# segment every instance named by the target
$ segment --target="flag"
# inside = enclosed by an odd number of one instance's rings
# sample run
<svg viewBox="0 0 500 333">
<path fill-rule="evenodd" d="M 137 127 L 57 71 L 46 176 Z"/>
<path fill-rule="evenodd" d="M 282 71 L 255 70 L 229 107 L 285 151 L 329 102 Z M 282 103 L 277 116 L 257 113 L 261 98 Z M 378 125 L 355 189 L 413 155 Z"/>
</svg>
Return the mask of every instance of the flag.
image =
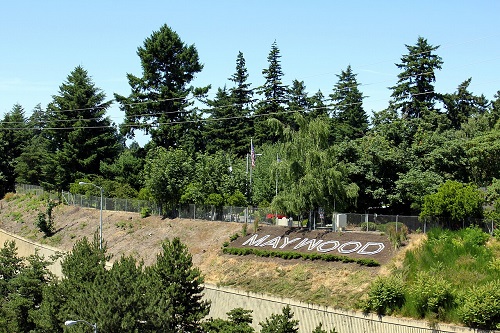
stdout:
<svg viewBox="0 0 500 333">
<path fill-rule="evenodd" d="M 251 139 L 251 166 L 254 167 L 255 167 L 255 152 L 253 144 L 253 142 Z"/>
</svg>

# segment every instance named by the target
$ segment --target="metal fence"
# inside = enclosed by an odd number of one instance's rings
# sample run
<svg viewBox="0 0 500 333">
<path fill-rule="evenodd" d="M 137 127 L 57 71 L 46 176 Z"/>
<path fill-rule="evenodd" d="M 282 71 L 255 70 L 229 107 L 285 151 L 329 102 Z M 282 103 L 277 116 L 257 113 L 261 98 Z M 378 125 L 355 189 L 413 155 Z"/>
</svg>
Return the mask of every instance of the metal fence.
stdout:
<svg viewBox="0 0 500 333">
<path fill-rule="evenodd" d="M 218 207 L 207 205 L 188 204 L 180 206 L 174 213 L 175 217 L 197 220 L 264 224 L 307 228 L 311 230 L 318 229 L 327 229 L 338 231 L 334 222 L 336 213 L 326 213 L 321 210 L 311 211 L 305 216 L 283 216 L 267 207 L 240 207 L 230 206 Z M 443 225 L 438 219 L 428 219 L 422 220 L 417 216 L 346 213 L 346 224 L 342 231 L 376 231 L 385 232 L 388 225 L 395 225 L 397 229 L 404 224 L 412 232 L 418 231 L 425 232 L 433 227 Z M 47 195 L 51 198 L 59 198 L 66 204 L 99 209 L 101 196 L 88 196 L 62 191 L 61 194 L 45 191 L 42 187 L 33 185 L 16 184 L 16 192 L 21 193 L 32 192 L 38 195 Z M 140 213 L 146 207 L 151 214 L 162 215 L 161 208 L 153 202 L 135 199 L 103 198 L 103 210 L 123 211 Z M 495 227 L 494 221 L 484 219 L 465 219 L 462 224 L 463 228 L 473 225 L 479 226 L 486 232 L 492 234 Z"/>
<path fill-rule="evenodd" d="M 73 194 L 69 192 L 63 191 L 60 193 L 48 191 L 44 190 L 42 187 L 34 185 L 16 184 L 16 193 L 33 193 L 36 195 L 41 196 L 45 195 L 52 199 L 59 199 L 63 202 L 69 205 L 100 209 L 101 200 L 101 196 L 90 196 L 78 194 Z M 147 208 L 151 214 L 161 214 L 158 206 L 152 202 L 145 200 L 132 199 L 110 198 L 102 197 L 103 205 L 101 209 L 111 211 L 121 211 L 141 213 L 144 208 Z"/>
</svg>

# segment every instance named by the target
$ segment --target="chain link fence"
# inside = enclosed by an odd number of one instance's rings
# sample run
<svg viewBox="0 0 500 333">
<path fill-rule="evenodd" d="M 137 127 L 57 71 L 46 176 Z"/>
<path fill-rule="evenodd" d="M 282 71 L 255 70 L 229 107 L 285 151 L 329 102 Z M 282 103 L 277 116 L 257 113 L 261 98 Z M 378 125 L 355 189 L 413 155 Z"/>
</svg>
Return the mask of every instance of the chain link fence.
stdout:
<svg viewBox="0 0 500 333">
<path fill-rule="evenodd" d="M 20 184 L 16 184 L 16 193 L 33 193 L 38 196 L 47 196 L 51 199 L 59 199 L 64 203 L 70 205 L 83 207 L 101 209 L 101 196 L 91 196 L 71 193 L 66 191 L 61 191 L 61 193 L 53 192 L 44 190 L 42 187 L 34 185 Z M 160 215 L 160 209 L 156 204 L 146 200 L 131 199 L 111 198 L 102 197 L 102 209 L 110 211 L 121 211 L 141 213 L 145 208 L 152 214 L 156 214 Z"/>
<path fill-rule="evenodd" d="M 272 225 L 307 228 L 311 230 L 318 229 L 328 229 L 339 232 L 338 215 L 344 215 L 345 222 L 339 230 L 346 231 L 365 231 L 370 232 L 377 231 L 384 232 L 389 225 L 395 225 L 396 229 L 405 225 L 410 232 L 425 232 L 431 228 L 444 225 L 438 218 L 422 220 L 417 216 L 346 213 L 327 213 L 321 210 L 310 211 L 308 215 L 296 216 L 285 216 L 267 207 L 242 207 L 228 206 L 218 207 L 207 205 L 188 204 L 180 206 L 174 213 L 175 217 L 198 220 L 246 223 L 255 224 L 253 223 Z M 47 195 L 52 199 L 60 199 L 66 204 L 84 207 L 100 209 L 101 197 L 76 194 L 64 191 L 57 193 L 46 191 L 40 186 L 21 184 L 16 184 L 16 192 L 21 193 L 32 192 L 38 195 Z M 103 197 L 102 210 L 123 211 L 141 213 L 145 208 L 152 214 L 162 215 L 161 207 L 152 202 L 143 200 L 133 199 L 107 198 Z M 495 227 L 494 221 L 485 219 L 470 219 L 462 221 L 463 228 L 474 225 L 478 226 L 492 235 Z"/>
</svg>

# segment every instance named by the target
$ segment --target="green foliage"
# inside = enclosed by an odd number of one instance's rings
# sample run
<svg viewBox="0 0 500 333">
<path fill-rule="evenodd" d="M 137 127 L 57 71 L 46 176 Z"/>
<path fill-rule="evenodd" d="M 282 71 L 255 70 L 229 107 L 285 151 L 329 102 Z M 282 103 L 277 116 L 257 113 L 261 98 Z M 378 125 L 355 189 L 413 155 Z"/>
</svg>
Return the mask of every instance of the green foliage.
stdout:
<svg viewBox="0 0 500 333">
<path fill-rule="evenodd" d="M 2 198 L 6 193 L 14 191 L 15 187 L 16 174 L 15 169 L 16 165 L 15 160 L 19 158 L 25 148 L 29 146 L 30 140 L 33 133 L 29 130 L 23 107 L 19 104 L 15 104 L 10 112 L 6 113 L 0 123 L 0 156 L 2 156 L 0 160 L 0 198 Z M 12 124 L 17 124 L 14 126 L 18 129 L 12 129 Z"/>
<path fill-rule="evenodd" d="M 361 223 L 360 227 L 362 231 L 376 231 L 378 228 L 377 224 L 373 222 L 365 222 Z"/>
<path fill-rule="evenodd" d="M 37 318 L 39 314 L 39 310 L 43 297 L 44 288 L 55 278 L 47 268 L 53 262 L 42 257 L 37 252 L 25 258 L 18 257 L 14 242 L 6 242 L 0 250 L 0 292 L 0 314 L 3 320 L 0 320 L 0 332 L 29 332 L 34 330 L 37 326 Z"/>
<path fill-rule="evenodd" d="M 340 75 L 336 75 L 339 81 L 335 84 L 332 95 L 330 94 L 334 107 L 333 114 L 335 115 L 333 121 L 333 129 L 336 133 L 337 141 L 362 137 L 368 129 L 368 117 L 362 106 L 363 94 L 358 90 L 359 85 L 353 72 L 350 64 L 345 71 L 342 71 Z"/>
<path fill-rule="evenodd" d="M 289 305 L 286 305 L 282 310 L 282 314 L 272 314 L 270 318 L 266 318 L 264 322 L 261 322 L 258 324 L 262 327 L 260 333 L 294 333 L 298 332 L 298 325 L 299 321 L 293 319 L 293 313 Z"/>
<path fill-rule="evenodd" d="M 380 315 L 390 314 L 394 311 L 401 308 L 405 302 L 405 287 L 403 279 L 401 276 L 396 275 L 383 278 L 379 277 L 372 284 L 368 294 L 369 298 L 364 306 L 364 311 L 374 311 Z"/>
<path fill-rule="evenodd" d="M 482 194 L 476 187 L 471 184 L 465 184 L 455 181 L 448 180 L 439 187 L 437 192 L 424 197 L 424 202 L 420 216 L 422 219 L 436 217 L 440 219 L 442 225 L 449 227 L 456 228 L 461 226 L 464 219 L 468 217 L 482 217 L 482 207 L 484 200 Z"/>
<path fill-rule="evenodd" d="M 222 207 L 224 203 L 224 199 L 223 199 L 222 195 L 221 195 L 217 193 L 212 193 L 210 194 L 209 194 L 205 201 L 205 205 L 212 205 L 216 207 Z"/>
<path fill-rule="evenodd" d="M 144 170 L 146 187 L 150 192 L 154 200 L 165 209 L 171 211 L 177 207 L 184 190 L 191 180 L 194 170 L 193 161 L 187 152 L 181 149 L 166 149 L 160 147 L 149 151 L 146 161 Z"/>
<path fill-rule="evenodd" d="M 113 101 L 106 101 L 106 96 L 103 91 L 95 86 L 86 70 L 78 65 L 68 76 L 66 81 L 60 86 L 58 94 L 53 96 L 52 102 L 48 105 L 45 117 L 47 118 L 45 134 L 50 138 L 48 153 L 43 161 L 43 184 L 51 189 L 66 189 L 74 180 L 90 175 L 99 175 L 101 162 L 110 162 L 120 153 L 121 147 L 118 134 L 110 119 L 106 115 L 106 111 Z M 58 130 L 62 125 L 69 130 Z"/>
<path fill-rule="evenodd" d="M 486 233 L 477 226 L 470 226 L 460 230 L 458 234 L 462 239 L 464 247 L 472 247 L 470 246 L 480 247 L 484 246 L 489 239 L 490 235 Z"/>
<path fill-rule="evenodd" d="M 143 314 L 148 320 L 148 329 L 154 331 L 178 331 L 193 332 L 199 330 L 201 321 L 209 312 L 209 302 L 202 300 L 203 284 L 203 278 L 199 269 L 193 266 L 192 258 L 186 246 L 177 237 L 171 241 L 167 240 L 162 244 L 163 251 L 157 257 L 156 264 L 145 269 L 146 287 L 144 296 L 148 301 Z"/>
<path fill-rule="evenodd" d="M 407 226 L 401 223 L 401 224 L 397 223 L 399 224 L 391 224 L 386 227 L 386 232 L 388 235 L 390 242 L 395 246 L 393 247 L 398 248 L 403 245 L 403 244 L 407 239 L 409 231 Z"/>
<path fill-rule="evenodd" d="M 500 280 L 497 279 L 480 286 L 475 286 L 465 291 L 459 301 L 460 306 L 458 311 L 460 319 L 467 325 L 474 328 L 485 329 L 500 329 Z"/>
<path fill-rule="evenodd" d="M 213 100 L 208 100 L 207 104 L 211 107 L 208 111 L 209 115 L 204 131 L 204 135 L 206 142 L 206 150 L 212 154 L 218 151 L 232 152 L 241 157 L 245 155 L 248 151 L 248 138 L 252 137 L 253 128 L 252 127 L 253 119 L 248 117 L 251 111 L 251 104 L 253 100 L 253 91 L 247 82 L 248 76 L 243 53 L 239 52 L 236 64 L 236 72 L 228 79 L 233 82 L 235 86 L 229 89 L 223 88 L 218 88 L 216 96 Z"/>
<path fill-rule="evenodd" d="M 151 209 L 147 207 L 142 207 L 141 210 L 140 214 L 141 218 L 145 218 L 150 216 L 151 214 Z"/>
<path fill-rule="evenodd" d="M 328 261 L 337 261 L 345 263 L 356 263 L 360 265 L 370 267 L 379 266 L 380 264 L 376 261 L 372 259 L 366 259 L 352 258 L 345 256 L 336 255 L 330 254 L 310 253 L 306 253 L 289 251 L 279 251 L 265 250 L 250 248 L 245 248 L 223 247 L 223 254 L 242 255 L 254 255 L 262 257 L 273 257 L 285 259 L 321 260 Z"/>
<path fill-rule="evenodd" d="M 56 202 L 52 200 L 49 200 L 47 204 L 46 212 L 44 213 L 40 212 L 37 217 L 36 225 L 40 231 L 44 233 L 45 237 L 49 237 L 53 235 L 55 231 L 54 228 L 54 219 L 52 215 L 53 208 L 57 206 Z"/>
<path fill-rule="evenodd" d="M 424 37 L 418 37 L 416 45 L 405 45 L 408 50 L 408 54 L 401 56 L 401 64 L 396 64 L 398 68 L 402 69 L 402 72 L 398 74 L 398 82 L 396 86 L 391 87 L 392 91 L 393 104 L 395 108 L 401 110 L 402 116 L 410 118 L 418 118 L 434 108 L 434 104 L 438 94 L 434 93 L 435 71 L 440 69 L 443 62 L 441 58 L 433 52 L 440 47 L 430 45 Z"/>
<path fill-rule="evenodd" d="M 451 309 L 454 305 L 455 294 L 448 282 L 442 279 L 439 275 L 428 272 L 419 272 L 414 283 L 411 285 L 410 292 L 412 296 L 411 299 L 419 316 L 422 317 L 438 318 L 443 319 L 445 312 Z"/>
<path fill-rule="evenodd" d="M 226 201 L 229 206 L 244 207 L 248 206 L 247 205 L 247 201 L 244 194 L 238 190 L 230 196 Z"/>
<path fill-rule="evenodd" d="M 402 273 L 404 278 L 406 301 L 400 311 L 401 315 L 424 318 L 433 321 L 440 320 L 456 322 L 461 321 L 466 324 L 463 320 L 464 316 L 460 311 L 467 311 L 469 317 L 473 312 L 473 307 L 463 310 L 464 298 L 471 294 L 470 290 L 490 284 L 498 278 L 498 269 L 495 263 L 495 257 L 492 252 L 493 248 L 487 241 L 490 237 L 476 226 L 456 231 L 444 229 L 431 229 L 427 234 L 427 240 L 422 243 L 420 247 L 406 252 Z"/>
<path fill-rule="evenodd" d="M 195 90 L 189 83 L 193 80 L 196 74 L 202 70 L 203 66 L 200 62 L 197 50 L 194 45 L 187 45 L 182 41 L 177 33 L 165 24 L 143 41 L 143 46 L 139 47 L 137 53 L 140 59 L 142 67 L 142 76 L 127 75 L 131 91 L 128 97 L 115 94 L 115 98 L 120 104 L 120 109 L 125 112 L 125 120 L 120 129 L 122 134 L 132 139 L 135 130 L 143 130 L 151 135 L 151 139 L 155 146 L 167 148 L 173 147 L 199 150 L 201 135 L 197 135 L 198 131 L 195 124 L 189 120 L 196 120 L 198 116 L 195 111 L 187 110 L 191 104 L 186 97 Z M 144 104 L 145 99 L 151 103 Z"/>
<path fill-rule="evenodd" d="M 255 330 L 250 326 L 253 320 L 251 314 L 253 310 L 246 310 L 242 308 L 236 308 L 231 310 L 227 313 L 228 317 L 227 321 L 219 318 L 215 319 L 211 318 L 202 324 L 204 332 L 211 333 L 253 333 Z"/>
<path fill-rule="evenodd" d="M 312 332 L 312 333 L 338 333 L 335 328 L 333 328 L 328 332 L 327 331 L 323 329 L 323 326 L 321 322 Z"/>
</svg>

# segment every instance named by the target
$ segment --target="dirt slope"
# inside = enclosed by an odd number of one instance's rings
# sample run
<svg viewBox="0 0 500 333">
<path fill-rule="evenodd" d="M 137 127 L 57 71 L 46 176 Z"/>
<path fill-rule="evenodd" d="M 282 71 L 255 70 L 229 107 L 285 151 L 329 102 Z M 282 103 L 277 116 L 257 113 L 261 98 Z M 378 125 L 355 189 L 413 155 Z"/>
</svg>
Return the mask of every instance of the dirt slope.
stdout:
<svg viewBox="0 0 500 333">
<path fill-rule="evenodd" d="M 314 303 L 351 309 L 365 294 L 370 282 L 380 274 L 387 274 L 389 266 L 396 264 L 389 258 L 385 258 L 383 267 L 364 267 L 354 264 L 315 262 L 262 258 L 251 256 L 242 257 L 223 255 L 221 249 L 224 242 L 228 241 L 231 235 L 242 232 L 242 224 L 180 219 L 163 219 L 157 216 L 142 218 L 136 213 L 103 211 L 103 237 L 109 253 L 115 259 L 123 255 L 131 255 L 144 261 L 146 265 L 153 263 L 164 239 L 178 237 L 188 248 L 193 257 L 193 264 L 200 268 L 204 275 L 207 283 L 231 286 L 250 291 L 268 293 Z M 0 228 L 5 230 L 67 251 L 71 250 L 76 240 L 86 237 L 91 239 L 98 230 L 99 224 L 99 210 L 62 205 L 57 206 L 53 211 L 56 234 L 49 238 L 44 238 L 34 224 L 39 212 L 46 211 L 37 199 L 24 196 L 17 196 L 0 202 Z M 248 233 L 252 232 L 253 226 L 248 226 Z"/>
</svg>

